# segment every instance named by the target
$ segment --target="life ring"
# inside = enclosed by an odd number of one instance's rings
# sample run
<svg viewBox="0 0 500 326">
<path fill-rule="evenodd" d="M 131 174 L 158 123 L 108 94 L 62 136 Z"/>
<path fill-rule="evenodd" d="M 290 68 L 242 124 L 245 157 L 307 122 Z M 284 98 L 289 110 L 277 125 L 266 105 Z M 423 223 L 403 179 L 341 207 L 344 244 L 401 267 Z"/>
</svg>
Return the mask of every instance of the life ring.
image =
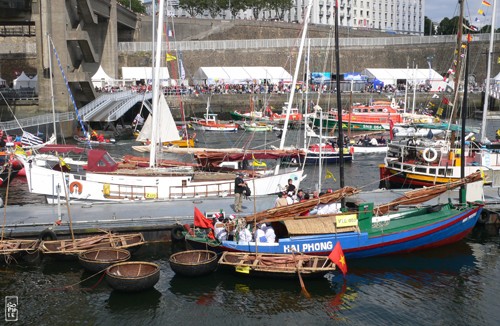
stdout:
<svg viewBox="0 0 500 326">
<path fill-rule="evenodd" d="M 81 183 L 77 181 L 72 181 L 69 186 L 69 190 L 71 193 L 75 192 L 75 186 L 77 189 L 78 194 L 79 194 L 83 193 L 82 192 L 83 187 Z"/>
<path fill-rule="evenodd" d="M 171 230 L 171 236 L 172 240 L 176 241 L 180 241 L 184 239 L 184 234 L 185 230 L 184 226 L 180 225 L 175 225 Z"/>
<path fill-rule="evenodd" d="M 54 231 L 53 231 L 50 229 L 46 229 L 42 231 L 39 236 L 39 239 L 43 241 L 53 241 L 57 240 L 57 236 Z"/>
<path fill-rule="evenodd" d="M 432 162 L 436 160 L 438 155 L 437 151 L 433 148 L 426 148 L 423 152 L 423 159 L 427 162 Z M 429 154 L 430 152 L 430 156 Z"/>
</svg>

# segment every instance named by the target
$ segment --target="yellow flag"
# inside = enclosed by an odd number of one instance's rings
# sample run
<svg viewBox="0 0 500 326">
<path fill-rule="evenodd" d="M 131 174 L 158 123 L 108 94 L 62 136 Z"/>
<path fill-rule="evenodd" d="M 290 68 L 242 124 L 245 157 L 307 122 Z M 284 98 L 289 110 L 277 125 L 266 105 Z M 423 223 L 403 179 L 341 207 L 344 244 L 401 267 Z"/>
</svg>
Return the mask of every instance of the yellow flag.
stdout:
<svg viewBox="0 0 500 326">
<path fill-rule="evenodd" d="M 175 56 L 168 53 L 166 55 L 166 60 L 167 62 L 171 61 L 176 60 L 176 57 Z"/>
<path fill-rule="evenodd" d="M 17 155 L 21 155 L 26 156 L 26 153 L 22 147 L 18 145 L 16 145 L 15 150 L 15 154 Z"/>
<path fill-rule="evenodd" d="M 69 170 L 70 170 L 70 166 L 68 165 L 67 164 L 62 157 L 59 157 L 59 163 L 61 164 L 59 164 L 61 168 L 64 167 L 65 167 Z"/>
<path fill-rule="evenodd" d="M 326 171 L 325 178 L 326 179 L 332 178 L 335 182 L 336 180 L 336 179 L 333 174 L 332 172 L 327 169 Z"/>
<path fill-rule="evenodd" d="M 500 55 L 497 59 L 497 63 L 500 64 Z"/>
</svg>

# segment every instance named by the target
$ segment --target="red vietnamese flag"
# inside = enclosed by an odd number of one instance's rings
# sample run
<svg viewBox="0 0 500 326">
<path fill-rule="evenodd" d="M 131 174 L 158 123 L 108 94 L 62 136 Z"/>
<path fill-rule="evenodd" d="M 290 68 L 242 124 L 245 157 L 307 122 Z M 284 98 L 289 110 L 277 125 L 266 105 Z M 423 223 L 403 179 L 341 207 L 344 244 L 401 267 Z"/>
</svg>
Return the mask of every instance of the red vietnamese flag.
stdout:
<svg viewBox="0 0 500 326">
<path fill-rule="evenodd" d="M 347 266 L 343 252 L 341 247 L 340 242 L 337 242 L 334 248 L 328 257 L 332 262 L 336 264 L 336 265 L 342 272 L 344 276 L 344 278 L 347 272 Z"/>
<path fill-rule="evenodd" d="M 207 219 L 204 215 L 199 209 L 195 207 L 194 210 L 194 225 L 195 227 L 206 228 L 213 228 L 213 224 L 211 220 Z"/>
</svg>

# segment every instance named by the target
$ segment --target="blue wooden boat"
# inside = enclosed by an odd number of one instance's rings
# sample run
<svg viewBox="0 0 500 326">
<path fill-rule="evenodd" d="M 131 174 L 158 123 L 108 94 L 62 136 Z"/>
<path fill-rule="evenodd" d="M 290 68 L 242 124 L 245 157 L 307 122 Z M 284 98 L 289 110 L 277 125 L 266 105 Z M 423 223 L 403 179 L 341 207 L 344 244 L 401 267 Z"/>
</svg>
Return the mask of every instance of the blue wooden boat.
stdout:
<svg viewBox="0 0 500 326">
<path fill-rule="evenodd" d="M 449 203 L 442 205 L 420 208 L 408 209 L 402 212 L 393 212 L 378 216 L 374 216 L 372 202 L 360 206 L 358 212 L 333 215 L 317 216 L 299 216 L 287 218 L 281 221 L 271 222 L 276 235 L 276 241 L 272 243 L 260 242 L 239 242 L 235 240 L 219 242 L 197 234 L 193 235 L 186 234 L 186 240 L 194 247 L 205 247 L 210 244 L 211 250 L 242 252 L 254 252 L 276 254 L 290 254 L 294 251 L 312 255 L 328 255 L 339 241 L 347 258 L 361 258 L 409 252 L 437 247 L 456 242 L 464 238 L 475 225 L 481 213 L 482 205 L 453 205 Z"/>
</svg>

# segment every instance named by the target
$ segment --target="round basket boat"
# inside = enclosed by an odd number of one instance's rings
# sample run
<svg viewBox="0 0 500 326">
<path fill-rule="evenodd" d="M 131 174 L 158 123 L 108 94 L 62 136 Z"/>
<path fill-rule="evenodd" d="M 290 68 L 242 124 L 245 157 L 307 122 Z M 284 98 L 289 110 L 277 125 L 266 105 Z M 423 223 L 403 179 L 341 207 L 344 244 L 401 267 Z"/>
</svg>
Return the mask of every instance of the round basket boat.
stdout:
<svg viewBox="0 0 500 326">
<path fill-rule="evenodd" d="M 126 292 L 136 292 L 146 290 L 152 288 L 159 281 L 160 271 L 159 265 L 149 262 L 136 261 L 132 262 L 127 262 L 119 263 L 109 266 L 106 270 L 106 279 L 108 283 L 113 289 Z"/>
<path fill-rule="evenodd" d="M 130 259 L 130 253 L 128 250 L 116 248 L 95 248 L 83 252 L 79 254 L 78 258 L 81 265 L 87 270 L 93 272 L 98 272 L 103 271 L 111 265 L 119 263 L 124 262 Z"/>
<path fill-rule="evenodd" d="M 177 274 L 191 277 L 204 275 L 213 272 L 217 268 L 218 262 L 218 258 L 217 254 L 213 251 L 207 250 L 190 250 L 176 253 L 171 255 L 169 260 L 172 270 Z"/>
</svg>

